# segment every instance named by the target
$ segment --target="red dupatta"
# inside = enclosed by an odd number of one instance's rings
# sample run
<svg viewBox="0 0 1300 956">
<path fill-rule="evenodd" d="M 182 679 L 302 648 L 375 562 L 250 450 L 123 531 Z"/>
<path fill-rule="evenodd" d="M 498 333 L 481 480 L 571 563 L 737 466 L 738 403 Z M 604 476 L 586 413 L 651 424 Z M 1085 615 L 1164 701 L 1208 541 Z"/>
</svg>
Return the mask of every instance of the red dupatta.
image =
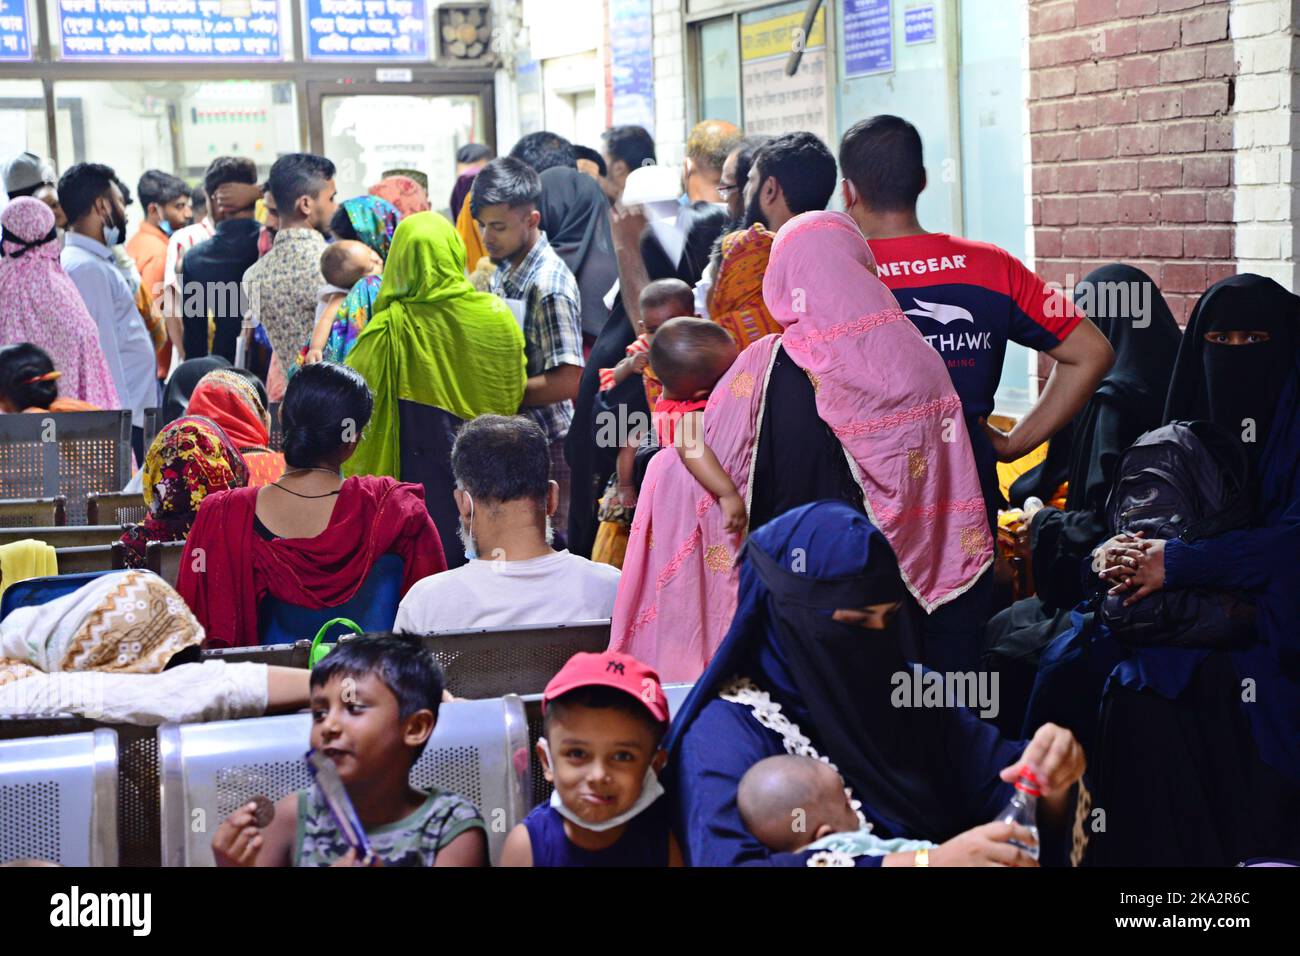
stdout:
<svg viewBox="0 0 1300 956">
<path fill-rule="evenodd" d="M 402 595 L 418 580 L 447 569 L 441 541 L 426 508 L 423 488 L 387 477 L 357 476 L 345 479 L 327 529 L 314 538 L 264 540 L 252 528 L 258 488 L 239 488 L 211 495 L 201 505 L 182 558 L 177 588 L 207 632 L 205 647 L 258 645 L 258 605 L 266 596 L 309 608 L 337 607 L 353 597 L 380 556 L 394 552 L 402 557 L 405 568 Z"/>
</svg>

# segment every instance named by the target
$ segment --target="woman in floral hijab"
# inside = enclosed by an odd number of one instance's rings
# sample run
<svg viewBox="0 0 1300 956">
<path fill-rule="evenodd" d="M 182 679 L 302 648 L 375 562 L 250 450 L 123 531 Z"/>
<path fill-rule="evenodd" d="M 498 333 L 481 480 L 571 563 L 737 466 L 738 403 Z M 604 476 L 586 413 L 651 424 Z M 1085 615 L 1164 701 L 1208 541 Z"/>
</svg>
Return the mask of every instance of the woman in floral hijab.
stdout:
<svg viewBox="0 0 1300 956">
<path fill-rule="evenodd" d="M 126 546 L 126 565 L 135 568 L 144 568 L 148 541 L 168 542 L 185 540 L 193 524 L 200 504 L 209 493 L 247 485 L 248 473 L 244 460 L 221 428 L 209 419 L 188 415 L 171 423 L 156 436 L 146 455 L 143 470 L 143 497 L 149 513 L 142 522 L 129 528 L 120 539 Z"/>
<path fill-rule="evenodd" d="M 346 200 L 340 206 L 331 223 L 331 231 L 336 239 L 362 241 L 386 261 L 395 231 L 402 216 L 397 207 L 385 199 L 371 194 Z M 351 289 L 338 308 L 328 337 L 322 350 L 322 360 L 342 364 L 369 320 L 382 283 L 382 275 L 363 276 Z M 306 348 L 299 357 L 299 364 L 306 364 Z"/>
</svg>

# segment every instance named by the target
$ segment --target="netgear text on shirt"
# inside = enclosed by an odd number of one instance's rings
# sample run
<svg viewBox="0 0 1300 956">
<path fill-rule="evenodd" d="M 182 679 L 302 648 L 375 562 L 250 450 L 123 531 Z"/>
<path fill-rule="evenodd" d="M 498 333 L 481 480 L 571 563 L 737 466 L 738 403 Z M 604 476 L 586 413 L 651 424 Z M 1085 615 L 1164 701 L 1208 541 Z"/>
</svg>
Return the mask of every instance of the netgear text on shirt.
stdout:
<svg viewBox="0 0 1300 956">
<path fill-rule="evenodd" d="M 956 255 L 951 257 L 936 257 L 888 263 L 881 262 L 877 264 L 879 274 L 893 277 L 904 275 L 917 275 L 955 269 L 966 269 L 966 255 Z"/>
</svg>

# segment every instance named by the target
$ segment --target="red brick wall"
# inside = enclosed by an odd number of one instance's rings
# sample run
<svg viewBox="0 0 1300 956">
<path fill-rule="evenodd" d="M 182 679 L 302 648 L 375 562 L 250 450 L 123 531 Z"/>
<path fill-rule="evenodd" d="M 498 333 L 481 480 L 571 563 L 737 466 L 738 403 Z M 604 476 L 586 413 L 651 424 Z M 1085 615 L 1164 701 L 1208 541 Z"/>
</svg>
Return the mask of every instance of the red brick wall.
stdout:
<svg viewBox="0 0 1300 956">
<path fill-rule="evenodd" d="M 1066 283 L 1068 274 L 1080 279 L 1097 265 L 1118 260 L 1133 264 L 1151 274 L 1180 323 L 1184 323 L 1199 293 L 1234 270 L 1231 103 L 1235 68 L 1225 0 L 1029 0 L 1030 70 L 1029 96 L 1035 268 L 1045 279 Z"/>
</svg>

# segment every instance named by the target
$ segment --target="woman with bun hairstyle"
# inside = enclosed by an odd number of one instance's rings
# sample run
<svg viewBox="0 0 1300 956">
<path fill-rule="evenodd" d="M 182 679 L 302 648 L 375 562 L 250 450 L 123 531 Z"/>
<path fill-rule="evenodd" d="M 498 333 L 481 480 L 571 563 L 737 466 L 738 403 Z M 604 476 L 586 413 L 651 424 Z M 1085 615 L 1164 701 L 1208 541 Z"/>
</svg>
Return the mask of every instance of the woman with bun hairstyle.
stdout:
<svg viewBox="0 0 1300 956">
<path fill-rule="evenodd" d="M 69 412 L 98 410 L 95 406 L 75 398 L 61 396 L 59 386 L 60 372 L 56 370 L 49 355 L 36 345 L 24 342 L 0 348 L 0 413 L 27 412 Z"/>
<path fill-rule="evenodd" d="M 207 631 L 206 647 L 245 646 L 258 644 L 258 605 L 268 596 L 294 605 L 319 609 L 344 604 L 355 595 L 380 555 L 398 553 L 405 566 L 402 595 L 418 580 L 447 568 L 441 541 L 425 506 L 423 487 L 386 477 L 361 475 L 343 478 L 342 465 L 353 454 L 371 415 L 373 400 L 365 380 L 352 369 L 330 362 L 305 367 L 292 378 L 280 409 L 286 470 L 279 480 L 263 487 L 233 489 L 205 497 L 187 541 L 176 588 Z"/>
</svg>

